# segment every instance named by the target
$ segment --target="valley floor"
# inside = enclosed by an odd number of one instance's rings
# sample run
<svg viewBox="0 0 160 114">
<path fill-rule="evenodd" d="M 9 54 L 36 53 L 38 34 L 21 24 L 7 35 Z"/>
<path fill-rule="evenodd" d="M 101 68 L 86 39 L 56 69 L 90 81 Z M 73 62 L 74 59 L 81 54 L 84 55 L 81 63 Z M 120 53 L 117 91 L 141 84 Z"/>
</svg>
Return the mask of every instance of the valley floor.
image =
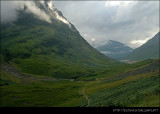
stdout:
<svg viewBox="0 0 160 114">
<path fill-rule="evenodd" d="M 0 106 L 3 107 L 160 107 L 160 95 L 159 80 L 160 82 L 159 73 L 159 67 L 158 60 L 147 61 L 130 65 L 124 72 L 114 76 L 108 76 L 108 75 L 101 77 L 96 77 L 96 80 L 88 81 L 84 80 L 58 79 L 51 77 L 40 76 L 22 73 L 19 72 L 12 67 L 8 64 L 2 64 L 1 69 L 1 84 L 0 82 L 1 101 Z"/>
</svg>

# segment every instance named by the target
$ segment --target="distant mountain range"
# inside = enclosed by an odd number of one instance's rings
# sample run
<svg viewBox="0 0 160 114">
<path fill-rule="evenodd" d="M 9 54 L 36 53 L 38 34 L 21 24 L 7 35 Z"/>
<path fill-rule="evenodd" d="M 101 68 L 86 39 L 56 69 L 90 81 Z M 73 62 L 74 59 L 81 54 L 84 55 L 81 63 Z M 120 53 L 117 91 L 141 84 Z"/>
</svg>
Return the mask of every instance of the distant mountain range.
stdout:
<svg viewBox="0 0 160 114">
<path fill-rule="evenodd" d="M 138 48 L 137 48 L 127 56 L 120 58 L 123 60 L 138 61 L 149 59 L 155 59 L 159 58 L 159 51 L 160 41 L 159 39 L 160 37 L 158 32 L 154 37 L 149 40 L 144 44 Z"/>
<path fill-rule="evenodd" d="M 95 48 L 98 50 L 102 53 L 109 57 L 116 59 L 123 57 L 127 55 L 133 51 L 133 49 L 128 46 L 127 46 L 124 44 L 117 41 L 111 40 L 108 41 L 101 45 Z"/>
</svg>

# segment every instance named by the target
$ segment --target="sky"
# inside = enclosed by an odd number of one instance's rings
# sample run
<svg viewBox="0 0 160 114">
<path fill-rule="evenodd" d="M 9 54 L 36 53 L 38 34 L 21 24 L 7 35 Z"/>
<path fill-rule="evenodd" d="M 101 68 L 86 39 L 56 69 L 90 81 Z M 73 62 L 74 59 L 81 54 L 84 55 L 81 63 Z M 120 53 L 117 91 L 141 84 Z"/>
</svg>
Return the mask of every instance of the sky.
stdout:
<svg viewBox="0 0 160 114">
<path fill-rule="evenodd" d="M 156 34 L 159 30 L 159 1 L 53 1 L 54 6 L 63 13 L 63 14 L 67 19 L 70 22 L 77 28 L 80 33 L 84 38 L 87 41 L 92 45 L 96 46 L 100 44 L 109 40 L 115 40 L 123 43 L 133 48 L 136 48 L 140 46 L 146 42 Z"/>
<path fill-rule="evenodd" d="M 63 22 L 69 26 L 71 22 L 77 29 L 87 42 L 88 42 L 93 46 L 97 46 L 104 43 L 109 40 L 115 40 L 123 43 L 133 48 L 137 48 L 146 42 L 154 36 L 159 30 L 159 1 L 73 1 L 75 0 L 69 1 L 62 1 L 54 1 L 48 2 L 51 10 L 53 10 L 52 4 L 60 11 L 61 11 L 66 19 L 58 15 L 57 11 L 53 11 L 57 19 Z M 12 22 L 17 20 L 17 9 L 23 9 L 24 5 L 28 7 L 27 12 L 32 13 L 38 18 L 47 22 L 51 22 L 49 13 L 47 14 L 39 8 L 36 5 L 33 1 L 27 1 L 29 0 L 24 1 L 20 0 L 21 1 L 1 1 L 1 22 Z M 44 3 L 44 0 L 39 2 Z"/>
</svg>

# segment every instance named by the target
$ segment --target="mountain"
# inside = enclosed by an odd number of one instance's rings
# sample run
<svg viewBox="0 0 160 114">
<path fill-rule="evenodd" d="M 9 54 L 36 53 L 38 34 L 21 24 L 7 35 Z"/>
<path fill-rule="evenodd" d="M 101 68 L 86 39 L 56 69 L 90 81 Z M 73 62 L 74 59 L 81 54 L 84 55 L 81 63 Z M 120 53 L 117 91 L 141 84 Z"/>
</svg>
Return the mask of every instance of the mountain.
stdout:
<svg viewBox="0 0 160 114">
<path fill-rule="evenodd" d="M 159 31 L 154 37 L 149 40 L 144 44 L 138 48 L 137 48 L 131 53 L 127 56 L 120 59 L 134 61 L 139 61 L 149 59 L 155 59 L 159 58 L 159 42 L 160 44 L 159 39 Z"/>
<path fill-rule="evenodd" d="M 21 9 L 17 9 L 17 20 L 13 22 L 9 23 L 2 23 L 1 28 L 1 57 L 7 62 L 11 64 L 23 72 L 32 74 L 39 75 L 51 76 L 61 78 L 76 78 L 81 76 L 85 76 L 86 68 L 97 68 L 101 67 L 101 68 L 117 66 L 117 62 L 105 56 L 89 45 L 79 33 L 77 29 L 64 17 L 62 13 L 55 8 L 50 1 L 27 1 L 27 5 L 26 1 Z M 33 4 L 30 6 L 30 2 Z"/>
<path fill-rule="evenodd" d="M 111 40 L 109 40 L 109 41 L 102 45 L 97 47 L 96 49 L 100 51 L 102 53 L 109 57 L 116 59 L 117 59 L 124 56 L 128 55 L 133 49 L 128 46 L 127 46 L 124 44 L 117 41 Z"/>
</svg>

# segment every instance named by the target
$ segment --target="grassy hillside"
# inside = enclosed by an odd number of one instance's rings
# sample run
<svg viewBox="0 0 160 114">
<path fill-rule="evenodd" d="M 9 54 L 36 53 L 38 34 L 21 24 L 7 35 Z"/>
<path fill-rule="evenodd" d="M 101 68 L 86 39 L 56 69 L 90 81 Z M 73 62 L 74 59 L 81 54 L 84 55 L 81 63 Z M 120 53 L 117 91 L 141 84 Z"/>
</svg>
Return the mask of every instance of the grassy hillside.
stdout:
<svg viewBox="0 0 160 114">
<path fill-rule="evenodd" d="M 160 44 L 159 39 L 160 37 L 158 32 L 156 35 L 144 44 L 143 45 L 136 49 L 131 53 L 127 56 L 123 58 L 120 59 L 124 59 L 134 61 L 139 61 L 149 59 L 155 59 L 159 58 L 159 42 Z"/>
<path fill-rule="evenodd" d="M 4 63 L 1 68 L 1 78 L 0 82 L 1 92 L 1 102 L 0 107 L 4 106 L 27 107 L 40 107 L 44 106 L 49 107 L 84 107 L 88 105 L 88 101 L 82 92 L 83 89 L 87 97 L 88 96 L 90 102 L 88 107 L 117 107 L 121 106 L 126 107 L 130 106 L 143 107 L 156 107 L 160 106 L 159 101 L 160 88 L 159 87 L 159 65 L 158 60 L 149 60 L 127 66 L 126 64 L 127 69 L 124 72 L 126 73 L 116 74 L 115 72 L 115 76 L 105 73 L 106 76 L 102 78 L 97 76 L 97 80 L 91 81 L 81 80 L 78 81 L 62 79 L 58 79 L 44 76 L 32 75 L 24 73 L 21 73 L 17 71 L 12 69 L 10 65 Z M 135 73 L 141 69 L 141 73 L 137 74 Z M 150 67 L 151 70 L 142 70 Z M 152 70 L 151 66 L 155 66 Z M 122 74 L 126 76 L 124 78 Z M 107 78 L 111 76 L 113 78 Z"/>
</svg>

